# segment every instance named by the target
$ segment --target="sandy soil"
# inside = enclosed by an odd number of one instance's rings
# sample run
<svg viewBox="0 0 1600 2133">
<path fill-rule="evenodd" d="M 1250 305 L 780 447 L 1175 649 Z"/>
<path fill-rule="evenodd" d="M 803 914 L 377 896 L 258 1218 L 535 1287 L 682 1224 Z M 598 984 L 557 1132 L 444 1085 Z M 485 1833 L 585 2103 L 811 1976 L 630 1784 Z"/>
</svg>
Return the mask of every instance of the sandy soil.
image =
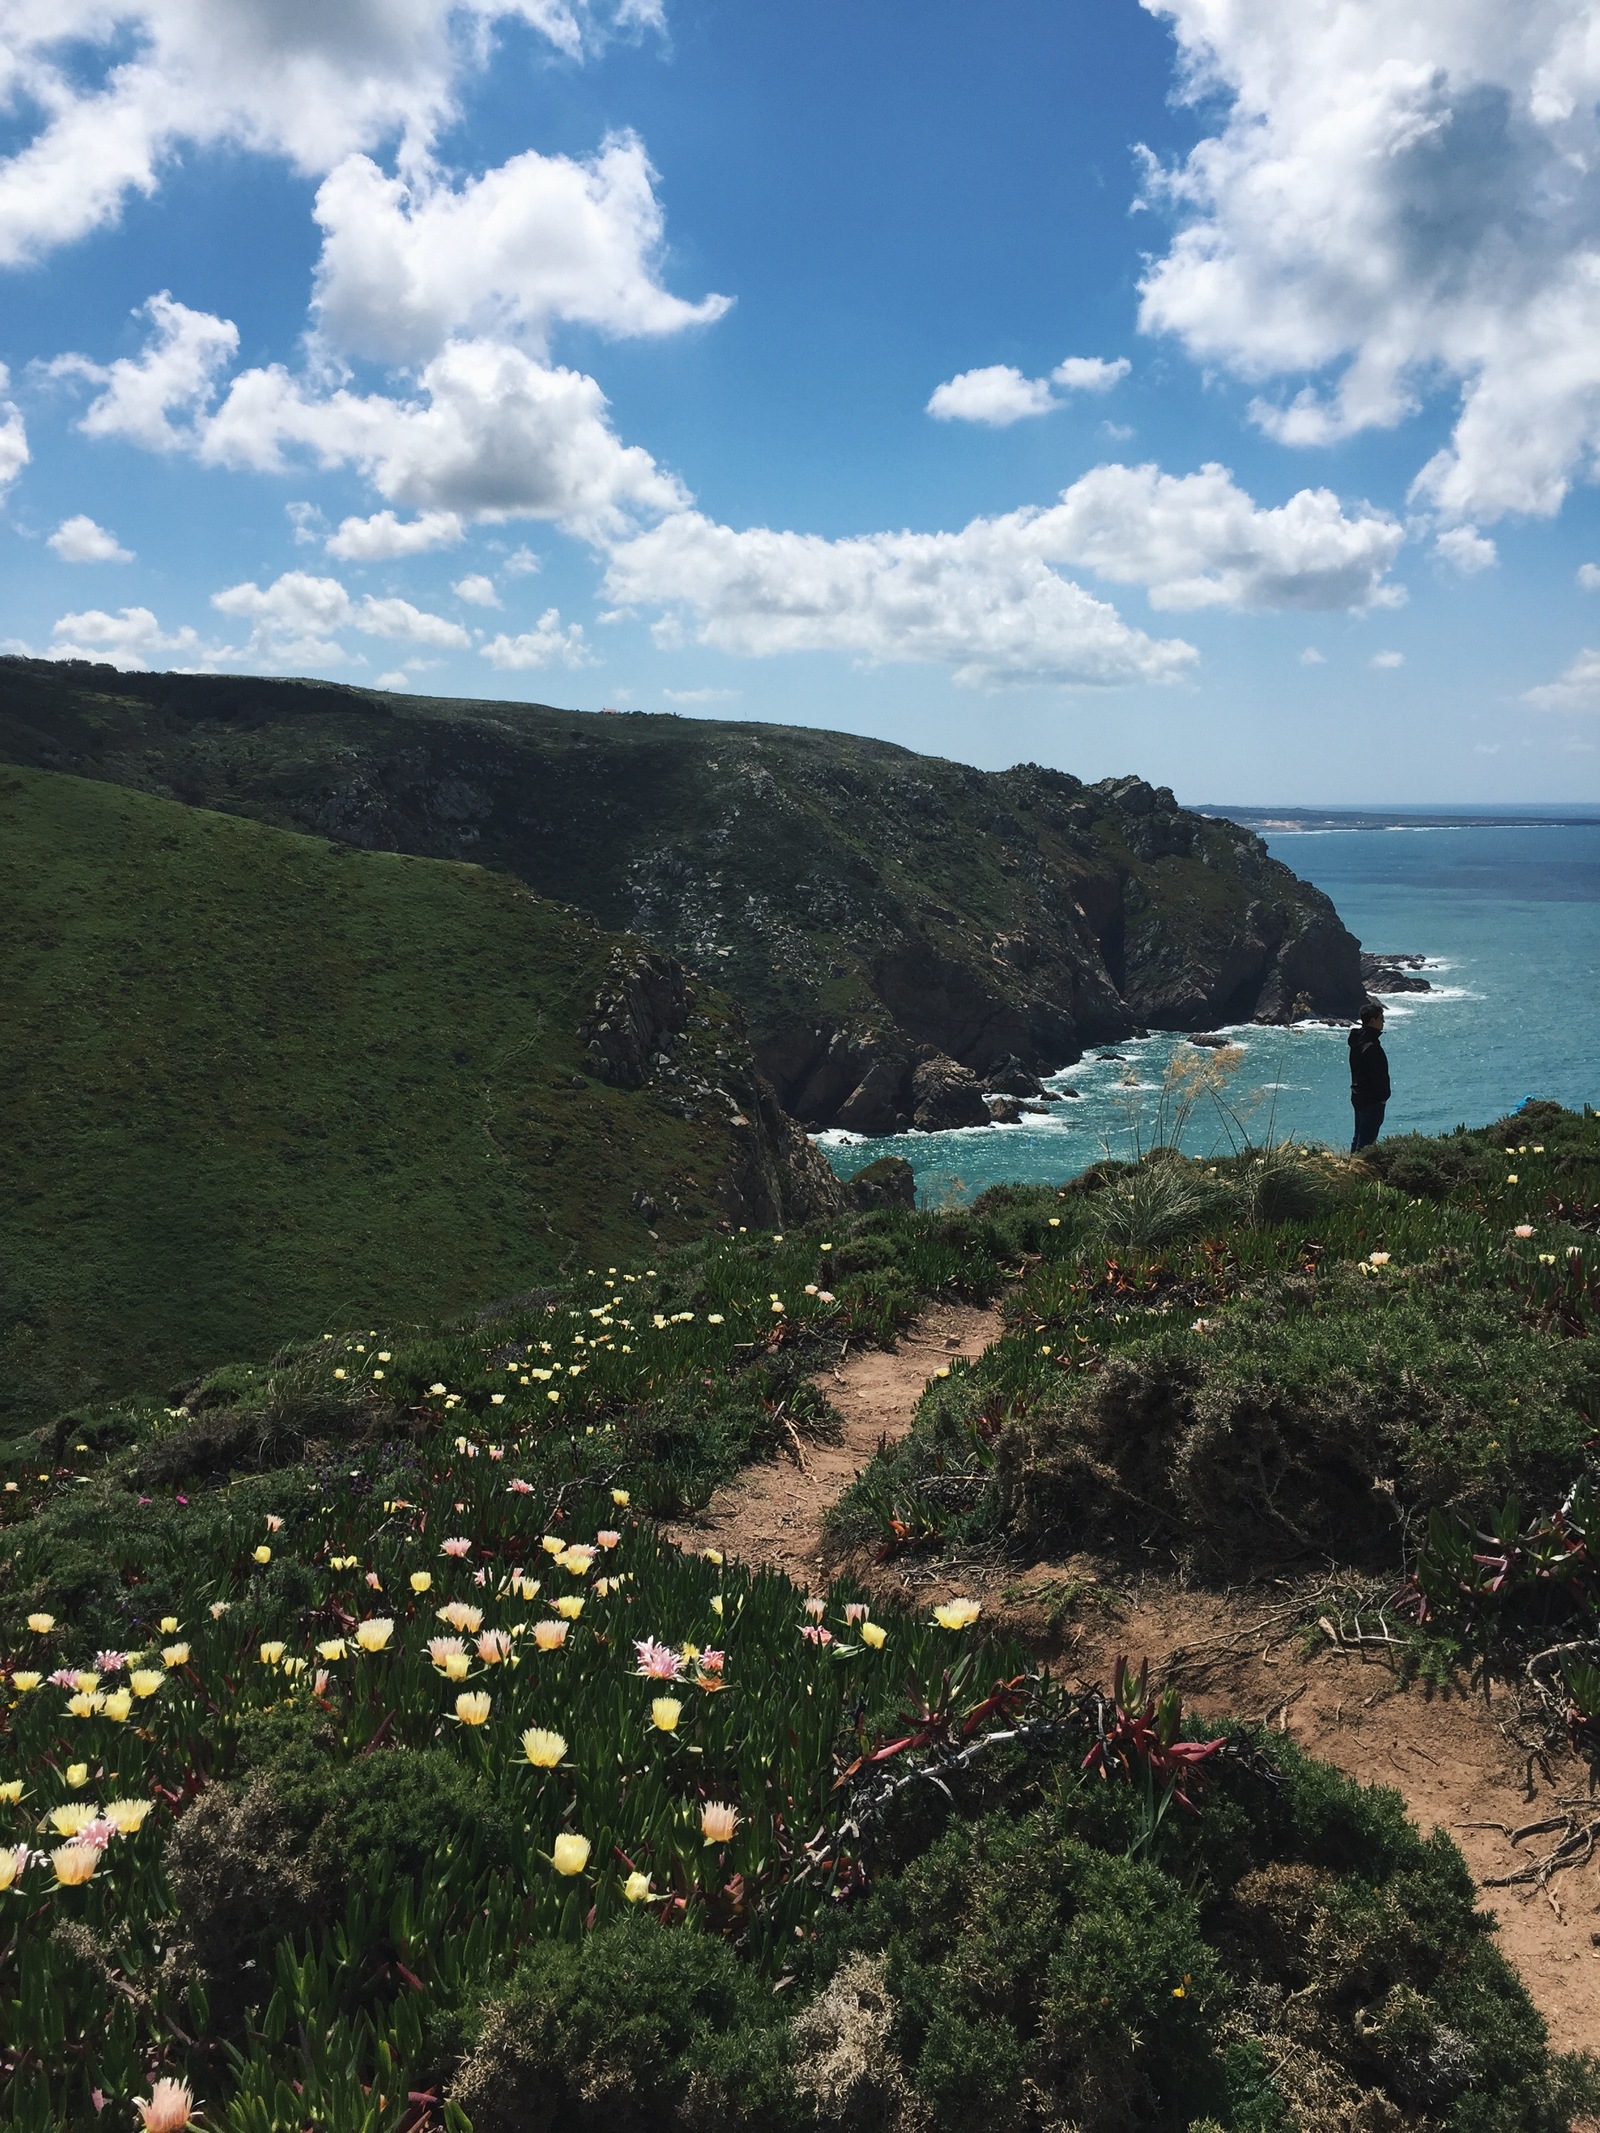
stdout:
<svg viewBox="0 0 1600 2133">
<path fill-rule="evenodd" d="M 981 1599 L 990 1616 L 1071 1678 L 1108 1683 L 1117 1655 L 1150 1659 L 1153 1682 L 1178 1682 L 1195 1708 L 1268 1722 L 1361 1781 L 1395 1787 L 1421 1828 L 1445 1827 L 1481 1884 L 1542 1858 L 1560 1834 L 1533 1834 L 1514 1845 L 1513 1834 L 1561 1813 L 1557 1800 L 1585 1794 L 1584 1768 L 1572 1758 L 1543 1760 L 1519 1736 L 1515 1706 L 1504 1689 L 1487 1696 L 1401 1689 L 1381 1653 L 1324 1651 L 1307 1659 L 1293 1625 L 1304 1620 L 1304 1599 L 1283 1588 L 1217 1593 L 1157 1575 L 1119 1589 L 1113 1566 L 1079 1558 L 1019 1572 L 1015 1564 L 852 1564 L 887 1604 L 922 1607 L 959 1592 Z M 950 1353 L 977 1354 L 1001 1330 L 994 1312 L 936 1307 L 902 1337 L 896 1351 L 852 1350 L 816 1379 L 844 1418 L 844 1438 L 834 1446 L 798 1441 L 789 1457 L 745 1471 L 673 1538 L 781 1569 L 804 1588 L 819 1583 L 826 1568 L 821 1516 L 881 1445 L 904 1433 L 928 1376 Z M 1556 1876 L 1548 1886 L 1487 1889 L 1483 1901 L 1499 1919 L 1498 1943 L 1521 1973 L 1558 2049 L 1600 2049 L 1600 1854 Z M 1598 1800 L 1579 1819 L 1600 1814 Z"/>
</svg>

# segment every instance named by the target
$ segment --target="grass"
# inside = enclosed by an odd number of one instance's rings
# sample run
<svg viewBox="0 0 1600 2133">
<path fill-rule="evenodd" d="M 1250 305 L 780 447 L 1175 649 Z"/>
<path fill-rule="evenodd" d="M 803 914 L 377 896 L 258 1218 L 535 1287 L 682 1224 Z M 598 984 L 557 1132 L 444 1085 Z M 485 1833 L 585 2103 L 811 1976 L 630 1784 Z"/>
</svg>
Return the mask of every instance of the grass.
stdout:
<svg viewBox="0 0 1600 2133">
<path fill-rule="evenodd" d="M 350 849 L 98 782 L 21 769 L 0 774 L 0 962 L 7 974 L 0 1034 L 0 1112 L 7 1156 L 0 1182 L 0 1418 L 38 1421 L 120 1393 L 169 1391 L 225 1356 L 264 1361 L 283 1341 L 353 1324 L 428 1320 L 549 1282 L 623 1239 L 649 1244 L 634 1194 L 654 1199 L 664 1241 L 695 1234 L 718 1219 L 739 1143 L 725 1106 L 695 1097 L 693 1084 L 748 1087 L 749 1057 L 724 996 L 699 987 L 675 1082 L 622 1091 L 595 1080 L 578 1033 L 616 942 L 583 918 L 481 868 Z"/>
</svg>

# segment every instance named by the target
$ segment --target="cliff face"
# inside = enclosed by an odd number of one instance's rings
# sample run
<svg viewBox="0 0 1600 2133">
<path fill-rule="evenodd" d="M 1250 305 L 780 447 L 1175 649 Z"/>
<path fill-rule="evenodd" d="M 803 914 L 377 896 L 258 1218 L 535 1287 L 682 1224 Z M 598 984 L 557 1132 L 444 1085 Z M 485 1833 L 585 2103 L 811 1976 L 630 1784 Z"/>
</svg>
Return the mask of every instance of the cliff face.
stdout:
<svg viewBox="0 0 1600 2133">
<path fill-rule="evenodd" d="M 1362 999 L 1358 946 L 1326 898 L 1273 859 L 1252 832 L 1180 809 L 1169 791 L 1130 777 L 1092 785 L 1033 764 L 991 774 L 876 742 L 805 729 L 384 696 L 329 685 L 229 677 L 122 675 L 103 667 L 0 661 L 0 756 L 140 787 L 365 847 L 471 860 L 515 873 L 542 895 L 574 904 L 716 978 L 740 1001 L 758 1061 L 786 1111 L 808 1123 L 882 1132 L 963 1113 L 999 1073 L 1060 1068 L 1088 1045 L 1152 1025 L 1198 1030 L 1222 1021 L 1287 1018 L 1297 1000 L 1314 1013 L 1353 1015 Z"/>
</svg>

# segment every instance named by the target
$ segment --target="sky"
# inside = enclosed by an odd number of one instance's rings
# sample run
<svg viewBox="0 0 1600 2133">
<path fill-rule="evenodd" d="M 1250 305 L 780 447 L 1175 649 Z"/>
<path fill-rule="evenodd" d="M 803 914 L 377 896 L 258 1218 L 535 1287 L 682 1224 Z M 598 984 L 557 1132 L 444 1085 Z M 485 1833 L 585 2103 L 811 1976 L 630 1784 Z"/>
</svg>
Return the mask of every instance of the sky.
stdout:
<svg viewBox="0 0 1600 2133">
<path fill-rule="evenodd" d="M 992 767 L 1032 760 L 1092 778 L 1136 772 L 1194 802 L 1400 804 L 1600 801 L 1600 0 L 849 0 L 0 0 L 0 649 L 142 667 L 314 675 L 403 691 L 832 726 Z"/>
</svg>

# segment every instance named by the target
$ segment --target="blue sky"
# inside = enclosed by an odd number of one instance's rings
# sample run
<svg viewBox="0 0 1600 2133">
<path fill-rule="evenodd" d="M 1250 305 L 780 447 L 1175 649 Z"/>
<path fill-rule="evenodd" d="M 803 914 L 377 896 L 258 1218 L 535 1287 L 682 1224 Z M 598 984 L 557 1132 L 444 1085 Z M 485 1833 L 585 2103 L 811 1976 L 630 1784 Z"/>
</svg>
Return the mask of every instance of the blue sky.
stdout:
<svg viewBox="0 0 1600 2133">
<path fill-rule="evenodd" d="M 1376 0 L 769 0 L 469 0 L 0 0 L 0 274 L 4 280 L 0 636 L 13 648 L 159 665 L 307 674 L 441 693 L 838 725 L 990 765 L 1031 758 L 1093 777 L 1135 770 L 1198 801 L 1600 800 L 1600 128 L 1600 0 L 1410 0 L 1402 11 Z"/>
</svg>

